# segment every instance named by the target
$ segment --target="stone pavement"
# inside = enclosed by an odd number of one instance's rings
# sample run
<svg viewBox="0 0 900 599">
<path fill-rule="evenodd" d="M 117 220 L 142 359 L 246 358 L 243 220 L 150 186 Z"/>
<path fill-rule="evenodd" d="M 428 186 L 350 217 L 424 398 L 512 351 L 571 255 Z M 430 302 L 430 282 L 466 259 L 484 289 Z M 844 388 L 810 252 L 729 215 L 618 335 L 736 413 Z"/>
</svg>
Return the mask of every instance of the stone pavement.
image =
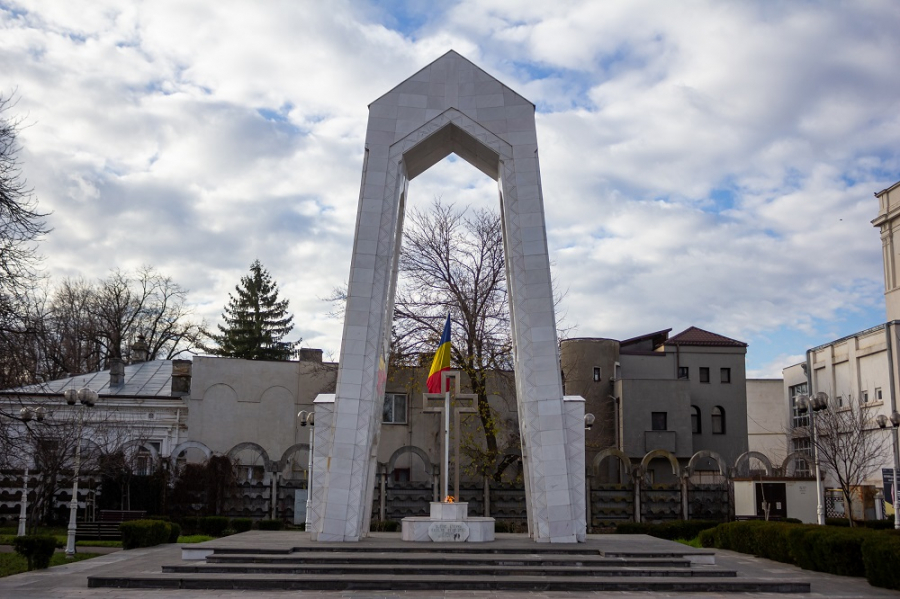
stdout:
<svg viewBox="0 0 900 599">
<path fill-rule="evenodd" d="M 546 599 L 584 597 L 693 597 L 694 593 L 650 593 L 628 592 L 605 593 L 561 592 L 433 591 L 384 592 L 380 591 L 276 591 L 270 592 L 222 590 L 190 591 L 121 589 L 87 589 L 87 576 L 159 573 L 162 566 L 181 562 L 181 545 L 170 544 L 151 548 L 116 552 L 93 559 L 36 572 L 25 573 L 0 579 L 0 598 L 21 599 L 125 598 L 130 599 L 195 598 L 300 597 L 306 599 L 395 599 L 456 599 L 486 597 L 493 599 Z M 736 570 L 741 577 L 806 580 L 811 583 L 811 593 L 802 596 L 816 598 L 900 598 L 900 592 L 871 587 L 864 579 L 843 577 L 806 571 L 798 568 L 734 552 L 716 550 L 716 564 Z M 766 593 L 738 593 L 732 594 L 704 593 L 702 597 L 712 599 L 722 597 L 794 597 L 798 596 Z M 617 536 L 616 543 L 640 544 L 638 537 Z"/>
</svg>

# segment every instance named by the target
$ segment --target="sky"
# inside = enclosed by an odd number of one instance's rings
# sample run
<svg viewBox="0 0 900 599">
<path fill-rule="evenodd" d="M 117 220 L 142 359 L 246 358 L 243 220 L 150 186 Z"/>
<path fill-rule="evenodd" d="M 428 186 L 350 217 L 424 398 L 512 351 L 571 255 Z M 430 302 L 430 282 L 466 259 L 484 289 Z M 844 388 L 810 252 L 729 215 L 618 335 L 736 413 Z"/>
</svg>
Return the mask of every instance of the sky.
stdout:
<svg viewBox="0 0 900 599">
<path fill-rule="evenodd" d="M 781 368 L 799 362 L 807 348 L 885 322 L 880 236 L 870 222 L 879 212 L 875 193 L 900 180 L 900 35 L 900 4 L 892 0 L 853 2 L 582 1 L 526 2 L 511 0 L 414 1 L 44 0 L 0 0 L 0 94 L 16 97 L 15 115 L 26 120 L 20 134 L 22 169 L 53 229 L 39 245 L 50 284 L 68 277 L 103 278 L 112 270 L 152 265 L 187 289 L 194 314 L 215 325 L 234 287 L 256 258 L 271 272 L 296 319 L 293 337 L 338 359 L 342 324 L 325 298 L 348 280 L 369 103 L 452 48 L 535 104 L 552 279 L 563 295 L 558 311 L 571 336 L 627 338 L 662 329 L 696 326 L 748 343 L 748 377 L 781 377 Z M 410 183 L 410 205 L 425 207 L 436 197 L 462 205 L 497 207 L 496 183 L 452 155 Z"/>
</svg>

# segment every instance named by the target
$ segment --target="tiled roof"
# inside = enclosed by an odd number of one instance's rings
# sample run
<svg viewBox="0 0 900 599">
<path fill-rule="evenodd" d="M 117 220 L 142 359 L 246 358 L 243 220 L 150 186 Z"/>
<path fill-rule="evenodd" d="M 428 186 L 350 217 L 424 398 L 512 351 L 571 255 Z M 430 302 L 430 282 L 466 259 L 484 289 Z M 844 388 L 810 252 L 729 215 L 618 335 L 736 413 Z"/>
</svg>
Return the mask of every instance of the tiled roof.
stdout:
<svg viewBox="0 0 900 599">
<path fill-rule="evenodd" d="M 81 389 L 87 387 L 101 395 L 107 396 L 111 395 L 157 397 L 171 397 L 172 360 L 156 360 L 124 366 L 124 385 L 110 388 L 110 370 L 78 375 L 45 383 L 25 386 L 4 391 L 3 393 L 61 394 L 67 388 Z"/>
<path fill-rule="evenodd" d="M 654 344 L 667 340 L 668 334 L 673 329 L 670 328 L 662 330 L 619 341 L 621 346 L 633 345 L 647 340 L 653 340 Z"/>
<path fill-rule="evenodd" d="M 666 341 L 666 345 L 699 346 L 741 347 L 747 347 L 747 344 L 733 339 L 692 326 L 680 333 L 670 338 Z"/>
</svg>

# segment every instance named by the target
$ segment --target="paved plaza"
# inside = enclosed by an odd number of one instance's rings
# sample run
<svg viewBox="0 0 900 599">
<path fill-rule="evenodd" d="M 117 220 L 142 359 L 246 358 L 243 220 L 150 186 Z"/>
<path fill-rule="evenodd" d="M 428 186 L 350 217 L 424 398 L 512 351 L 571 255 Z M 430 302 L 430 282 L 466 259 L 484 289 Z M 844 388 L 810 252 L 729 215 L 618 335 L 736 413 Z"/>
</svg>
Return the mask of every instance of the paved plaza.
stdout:
<svg viewBox="0 0 900 599">
<path fill-rule="evenodd" d="M 273 591 L 269 592 L 226 590 L 160 590 L 87 588 L 87 576 L 123 576 L 141 574 L 159 574 L 163 565 L 181 564 L 181 545 L 170 544 L 151 548 L 115 552 L 93 559 L 41 571 L 26 573 L 0 579 L 0 597 L 20 599 L 121 597 L 126 599 L 216 597 L 224 598 L 266 596 L 276 597 L 385 599 L 390 598 L 454 598 L 487 597 L 502 599 L 527 597 L 531 599 L 581 597 L 689 597 L 698 595 L 691 593 L 602 592 L 591 593 L 575 592 L 445 591 Z M 850 578 L 806 571 L 792 566 L 729 551 L 716 550 L 716 565 L 737 570 L 739 577 L 773 580 L 793 580 L 808 581 L 812 586 L 809 594 L 743 593 L 704 593 L 701 597 L 796 597 L 861 598 L 900 597 L 900 592 L 871 587 L 863 578 Z M 608 542 L 623 547 L 652 547 L 664 541 L 643 536 L 612 535 L 607 537 Z M 223 539 L 215 543 L 234 542 L 235 536 L 229 541 Z M 274 533 L 283 536 L 288 533 Z"/>
</svg>

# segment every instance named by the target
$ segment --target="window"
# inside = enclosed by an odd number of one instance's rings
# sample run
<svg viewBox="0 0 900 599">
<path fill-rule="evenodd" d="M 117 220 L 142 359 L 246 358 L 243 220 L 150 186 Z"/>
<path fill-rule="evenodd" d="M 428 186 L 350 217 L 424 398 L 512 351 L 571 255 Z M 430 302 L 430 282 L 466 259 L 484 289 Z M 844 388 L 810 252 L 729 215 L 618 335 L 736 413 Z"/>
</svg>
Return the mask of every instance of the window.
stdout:
<svg viewBox="0 0 900 599">
<path fill-rule="evenodd" d="M 801 395 L 806 395 L 808 387 L 806 383 L 799 384 L 789 387 L 790 402 L 792 414 L 792 424 L 793 428 L 805 427 L 809 425 L 809 417 L 808 413 L 800 413 L 797 403 L 797 398 Z"/>
<path fill-rule="evenodd" d="M 667 430 L 667 412 L 652 412 L 651 417 L 651 430 L 658 431 L 663 431 Z"/>
<path fill-rule="evenodd" d="M 710 369 L 707 367 L 699 367 L 699 382 L 704 383 L 710 383 Z"/>
<path fill-rule="evenodd" d="M 594 382 L 600 382 L 602 378 L 602 372 L 601 367 L 594 367 L 593 370 L 593 378 Z"/>
<path fill-rule="evenodd" d="M 693 434 L 699 434 L 702 432 L 701 425 L 701 418 L 700 409 L 696 406 L 691 406 L 692 409 L 691 414 L 691 426 Z"/>
<path fill-rule="evenodd" d="M 394 468 L 393 473 L 393 482 L 410 482 L 410 468 Z"/>
<path fill-rule="evenodd" d="M 883 398 L 882 393 L 882 389 L 880 388 L 875 388 L 874 393 L 874 397 L 875 401 L 881 401 Z"/>
<path fill-rule="evenodd" d="M 720 382 L 726 384 L 731 384 L 731 368 L 720 368 Z"/>
<path fill-rule="evenodd" d="M 406 394 L 387 393 L 385 397 L 382 423 L 403 424 L 407 423 L 407 398 Z"/>
<path fill-rule="evenodd" d="M 682 379 L 686 380 L 689 379 L 689 371 L 688 367 L 683 367 L 679 366 L 678 369 L 678 379 Z"/>
<path fill-rule="evenodd" d="M 867 390 L 861 392 L 861 403 L 865 404 L 869 402 L 869 394 Z"/>
<path fill-rule="evenodd" d="M 836 400 L 837 405 L 839 408 L 844 406 L 844 401 L 842 396 L 838 396 L 837 395 Z"/>
<path fill-rule="evenodd" d="M 725 434 L 725 413 L 723 408 L 719 406 L 715 406 L 712 410 L 712 434 Z"/>
<path fill-rule="evenodd" d="M 804 437 L 791 440 L 792 450 L 803 454 L 811 456 L 812 452 L 811 441 L 809 437 Z M 798 457 L 794 459 L 794 474 L 797 476 L 803 476 L 807 477 L 811 476 L 811 460 L 809 460 Z"/>
</svg>

